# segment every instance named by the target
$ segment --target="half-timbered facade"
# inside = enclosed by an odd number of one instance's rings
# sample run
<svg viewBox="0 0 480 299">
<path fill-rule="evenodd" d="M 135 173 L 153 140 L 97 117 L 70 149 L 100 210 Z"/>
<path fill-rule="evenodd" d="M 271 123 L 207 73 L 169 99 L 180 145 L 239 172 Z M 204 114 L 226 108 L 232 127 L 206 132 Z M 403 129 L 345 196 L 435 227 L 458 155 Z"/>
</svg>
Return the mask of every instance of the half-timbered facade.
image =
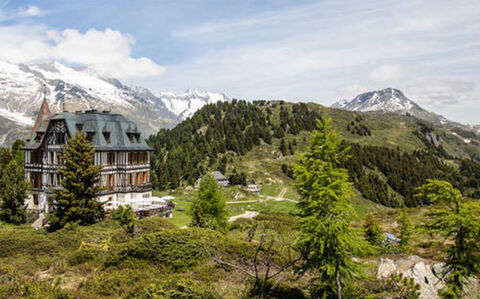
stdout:
<svg viewBox="0 0 480 299">
<path fill-rule="evenodd" d="M 30 139 L 24 147 L 26 178 L 31 184 L 32 190 L 28 200 L 28 206 L 30 210 L 42 212 L 49 208 L 46 205 L 49 199 L 54 196 L 53 189 L 60 187 L 61 175 L 58 171 L 62 166 L 63 162 L 60 154 L 65 143 L 78 131 L 84 132 L 88 140 L 93 143 L 95 149 L 94 164 L 102 166 L 100 184 L 104 187 L 104 191 L 98 195 L 98 200 L 129 204 L 135 201 L 151 197 L 150 170 L 150 153 L 152 149 L 147 145 L 144 138 L 134 122 L 127 120 L 124 116 L 103 111 L 90 110 L 81 112 L 62 112 L 49 117 L 41 121 Z"/>
</svg>

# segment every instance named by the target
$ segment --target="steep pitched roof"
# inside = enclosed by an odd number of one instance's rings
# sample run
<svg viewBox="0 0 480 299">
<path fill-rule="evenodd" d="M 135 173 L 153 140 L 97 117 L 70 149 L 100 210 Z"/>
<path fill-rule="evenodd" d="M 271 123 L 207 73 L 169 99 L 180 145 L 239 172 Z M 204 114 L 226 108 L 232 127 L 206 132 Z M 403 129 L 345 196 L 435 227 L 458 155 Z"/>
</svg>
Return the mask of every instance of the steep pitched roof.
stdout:
<svg viewBox="0 0 480 299">
<path fill-rule="evenodd" d="M 44 98 L 41 105 L 39 113 L 35 122 L 34 126 L 32 130 L 32 133 L 35 133 L 37 131 L 44 121 L 48 120 L 51 116 L 51 112 L 49 108 L 48 103 L 46 98 Z"/>
<path fill-rule="evenodd" d="M 73 136 L 79 130 L 86 133 L 87 135 L 91 135 L 93 144 L 97 150 L 153 150 L 146 143 L 144 138 L 138 130 L 137 125 L 120 114 L 112 114 L 108 112 L 99 112 L 95 110 L 81 112 L 64 112 L 53 115 L 49 120 L 42 123 L 36 133 L 47 133 L 48 128 L 53 121 L 62 121 L 65 123 L 69 136 Z M 36 149 L 42 144 L 43 140 L 47 134 L 42 134 L 42 138 L 32 139 L 23 149 Z"/>
</svg>

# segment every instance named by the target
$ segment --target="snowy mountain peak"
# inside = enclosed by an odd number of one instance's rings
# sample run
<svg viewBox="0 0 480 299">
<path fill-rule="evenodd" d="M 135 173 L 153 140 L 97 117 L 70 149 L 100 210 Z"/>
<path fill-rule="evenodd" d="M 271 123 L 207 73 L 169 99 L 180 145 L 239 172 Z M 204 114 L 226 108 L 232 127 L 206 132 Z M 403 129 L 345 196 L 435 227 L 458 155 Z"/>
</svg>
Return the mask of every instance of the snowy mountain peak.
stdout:
<svg viewBox="0 0 480 299">
<path fill-rule="evenodd" d="M 360 111 L 364 112 L 369 111 L 378 111 L 396 113 L 405 115 L 409 114 L 421 119 L 436 123 L 444 123 L 448 121 L 444 117 L 428 111 L 424 109 L 404 95 L 400 90 L 393 88 L 386 88 L 386 89 L 367 92 L 358 95 L 350 101 L 341 100 L 333 104 L 331 107 L 355 111 Z"/>
<path fill-rule="evenodd" d="M 230 100 L 225 94 L 205 92 L 194 89 L 187 89 L 184 93 L 176 94 L 172 92 L 161 92 L 156 94 L 157 97 L 161 99 L 161 100 L 168 109 L 182 119 L 185 119 L 192 116 L 194 113 L 196 111 L 206 104 L 210 104 L 215 103 L 219 101 L 228 101 Z"/>
<path fill-rule="evenodd" d="M 342 99 L 337 102 L 331 105 L 332 109 L 333 108 L 343 109 L 347 104 L 348 106 L 349 101 L 345 100 L 346 99 Z"/>
<path fill-rule="evenodd" d="M 107 110 L 122 114 L 137 123 L 141 131 L 147 136 L 158 132 L 159 128 L 171 128 L 182 120 L 190 116 L 204 105 L 221 101 L 226 101 L 230 99 L 223 94 L 205 92 L 194 89 L 189 89 L 177 95 L 171 92 L 162 92 L 157 95 L 153 94 L 149 89 L 138 86 L 129 86 L 114 78 L 107 78 L 90 68 L 77 68 L 65 65 L 57 61 L 52 61 L 36 64 L 16 64 L 0 60 L 0 145 L 7 143 L 30 132 L 43 100 L 46 86 L 46 97 L 53 114 L 60 111 L 65 107 L 68 111 L 73 111 L 90 109 Z"/>
</svg>

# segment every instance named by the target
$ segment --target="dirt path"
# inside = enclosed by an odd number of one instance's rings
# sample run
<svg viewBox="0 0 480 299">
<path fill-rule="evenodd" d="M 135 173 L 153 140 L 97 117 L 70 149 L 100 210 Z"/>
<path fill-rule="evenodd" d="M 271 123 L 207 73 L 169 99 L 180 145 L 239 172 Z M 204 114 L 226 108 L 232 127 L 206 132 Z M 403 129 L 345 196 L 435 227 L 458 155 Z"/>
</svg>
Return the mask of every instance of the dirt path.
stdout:
<svg viewBox="0 0 480 299">
<path fill-rule="evenodd" d="M 259 213 L 255 211 L 246 211 L 245 213 L 238 215 L 230 217 L 228 221 L 231 222 L 232 222 L 240 218 L 252 218 L 256 217 Z"/>
<path fill-rule="evenodd" d="M 227 201 L 226 204 L 234 204 L 249 203 L 256 203 L 260 201 L 258 200 L 245 200 L 241 201 Z"/>
<path fill-rule="evenodd" d="M 284 199 L 284 196 L 287 191 L 287 188 L 283 188 L 278 195 L 276 200 L 280 201 Z"/>
<path fill-rule="evenodd" d="M 298 201 L 292 199 L 286 198 L 284 196 L 288 190 L 287 188 L 283 188 L 276 197 L 267 195 L 262 195 L 269 200 L 280 201 L 289 201 L 294 203 L 298 203 Z"/>
</svg>

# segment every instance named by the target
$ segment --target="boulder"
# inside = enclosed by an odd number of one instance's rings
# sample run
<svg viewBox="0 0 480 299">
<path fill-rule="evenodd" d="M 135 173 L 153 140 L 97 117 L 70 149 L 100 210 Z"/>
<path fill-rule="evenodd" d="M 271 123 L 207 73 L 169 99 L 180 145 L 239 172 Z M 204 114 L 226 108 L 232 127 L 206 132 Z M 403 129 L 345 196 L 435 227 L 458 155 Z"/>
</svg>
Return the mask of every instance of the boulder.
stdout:
<svg viewBox="0 0 480 299">
<path fill-rule="evenodd" d="M 394 261 L 388 258 L 380 258 L 380 260 L 377 271 L 377 276 L 376 274 L 377 279 L 380 279 L 387 278 L 391 275 L 397 272 L 397 269 L 395 264 Z"/>
<path fill-rule="evenodd" d="M 438 293 L 439 290 L 445 287 L 444 283 L 439 279 L 434 274 L 431 267 L 423 261 L 421 261 L 414 264 L 412 268 L 404 273 L 404 276 L 413 278 L 416 283 L 420 285 L 420 294 L 421 292 L 420 298 L 439 298 Z"/>
</svg>

